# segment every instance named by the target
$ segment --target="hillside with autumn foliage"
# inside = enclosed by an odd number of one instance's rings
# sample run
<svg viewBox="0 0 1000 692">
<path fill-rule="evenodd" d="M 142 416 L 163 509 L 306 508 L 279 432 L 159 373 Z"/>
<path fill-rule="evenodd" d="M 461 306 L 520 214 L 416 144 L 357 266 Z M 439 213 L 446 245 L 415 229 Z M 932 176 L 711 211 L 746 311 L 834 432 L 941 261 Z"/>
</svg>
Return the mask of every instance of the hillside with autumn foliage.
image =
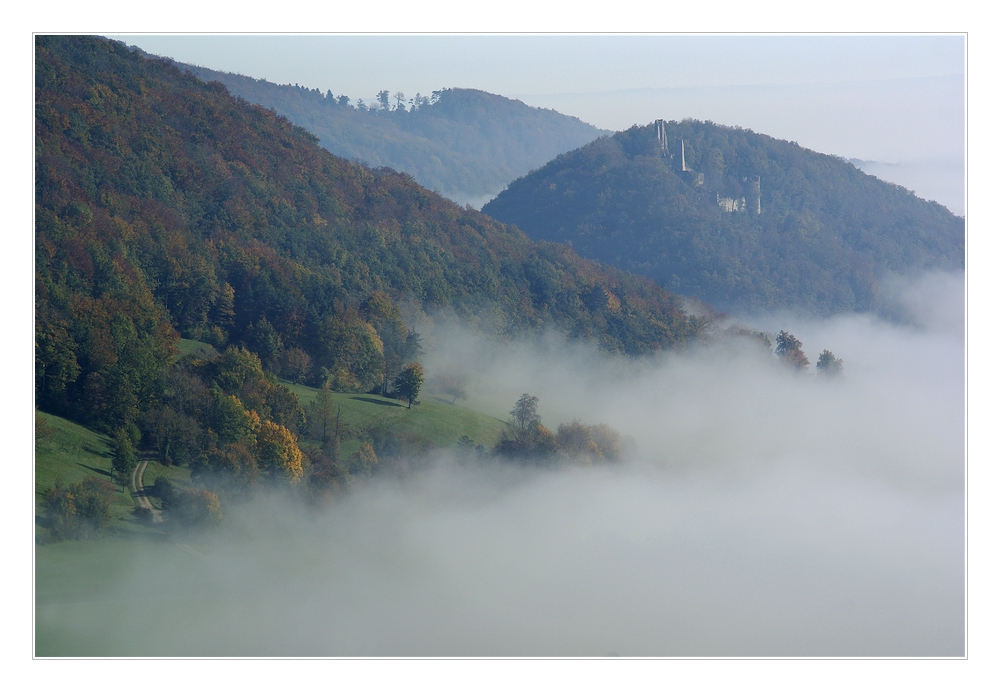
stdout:
<svg viewBox="0 0 1000 692">
<path fill-rule="evenodd" d="M 232 96 L 220 84 L 207 84 L 165 62 L 146 59 L 116 42 L 90 37 L 57 36 L 36 39 L 36 399 L 38 408 L 106 431 L 130 429 L 134 444 L 151 444 L 159 429 L 192 429 L 189 418 L 209 432 L 212 415 L 260 432 L 273 423 L 294 435 L 304 419 L 297 404 L 277 392 L 277 377 L 342 391 L 384 391 L 400 369 L 420 351 L 420 339 L 403 314 L 441 315 L 498 338 L 512 338 L 553 329 L 569 337 L 593 340 L 612 353 L 641 354 L 682 345 L 698 333 L 700 323 L 682 312 L 676 298 L 644 279 L 582 259 L 565 246 L 530 241 L 522 232 L 425 190 L 405 174 L 353 164 L 320 148 L 315 137 L 272 112 Z M 174 364 L 179 337 L 210 343 L 222 354 L 214 365 L 188 357 L 182 373 Z M 191 454 L 218 444 L 229 460 L 220 437 L 192 447 Z M 283 403 L 252 408 L 247 397 Z M 218 374 L 223 362 L 234 364 L 235 375 Z M 260 421 L 243 420 L 255 410 Z M 198 391 L 197 403 L 183 398 Z"/>
</svg>

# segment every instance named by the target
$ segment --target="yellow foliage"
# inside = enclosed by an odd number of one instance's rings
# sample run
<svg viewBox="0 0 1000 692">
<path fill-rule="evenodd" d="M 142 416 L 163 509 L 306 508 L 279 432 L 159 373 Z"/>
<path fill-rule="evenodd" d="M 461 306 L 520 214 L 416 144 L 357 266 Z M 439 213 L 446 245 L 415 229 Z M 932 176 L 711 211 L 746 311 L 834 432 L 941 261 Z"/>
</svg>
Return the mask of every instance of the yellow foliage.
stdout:
<svg viewBox="0 0 1000 692">
<path fill-rule="evenodd" d="M 285 427 L 270 421 L 265 420 L 260 422 L 260 427 L 257 437 L 258 458 L 262 469 L 274 475 L 281 475 L 292 484 L 296 483 L 303 477 L 302 453 L 297 444 L 295 436 Z"/>
<path fill-rule="evenodd" d="M 619 299 L 613 294 L 609 292 L 608 294 L 607 305 L 608 310 L 615 312 L 620 312 L 621 308 L 621 304 Z"/>
</svg>

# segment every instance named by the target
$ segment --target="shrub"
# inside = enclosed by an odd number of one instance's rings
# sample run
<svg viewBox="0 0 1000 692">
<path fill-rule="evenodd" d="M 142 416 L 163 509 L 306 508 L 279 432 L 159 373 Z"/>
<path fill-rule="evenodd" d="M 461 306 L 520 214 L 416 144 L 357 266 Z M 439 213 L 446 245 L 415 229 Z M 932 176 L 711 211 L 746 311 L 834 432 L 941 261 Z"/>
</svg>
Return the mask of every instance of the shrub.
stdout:
<svg viewBox="0 0 1000 692">
<path fill-rule="evenodd" d="M 46 512 L 47 523 L 53 538 L 57 540 L 75 539 L 96 534 L 107 528 L 111 519 L 111 504 L 115 490 L 112 484 L 102 479 L 92 476 L 78 483 L 74 483 L 64 487 L 59 479 L 43 495 L 43 506 Z"/>
<path fill-rule="evenodd" d="M 222 519 L 221 504 L 217 494 L 204 489 L 197 489 L 178 493 L 172 507 L 172 515 L 180 525 L 186 528 L 206 527 L 220 523 Z"/>
</svg>

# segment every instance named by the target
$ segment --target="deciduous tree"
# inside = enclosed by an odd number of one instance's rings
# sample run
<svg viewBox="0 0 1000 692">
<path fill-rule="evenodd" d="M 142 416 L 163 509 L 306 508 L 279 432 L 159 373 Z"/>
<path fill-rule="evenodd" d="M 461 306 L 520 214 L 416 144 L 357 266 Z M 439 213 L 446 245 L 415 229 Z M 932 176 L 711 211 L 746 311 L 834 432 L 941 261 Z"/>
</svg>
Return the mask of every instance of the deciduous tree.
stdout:
<svg viewBox="0 0 1000 692">
<path fill-rule="evenodd" d="M 303 475 L 302 454 L 292 433 L 285 427 L 266 420 L 261 422 L 259 431 L 257 435 L 257 454 L 261 468 L 266 473 L 275 478 L 282 478 L 293 484 L 297 483 Z"/>
<path fill-rule="evenodd" d="M 593 439 L 590 427 L 583 424 L 578 420 L 574 419 L 570 424 L 562 424 L 557 428 L 556 441 L 561 453 L 589 464 L 601 456 L 600 451 Z"/>
<path fill-rule="evenodd" d="M 434 390 L 441 394 L 452 397 L 452 405 L 459 399 L 464 400 L 468 398 L 467 390 L 468 382 L 468 378 L 465 374 L 447 371 L 434 376 L 431 381 Z"/>
<path fill-rule="evenodd" d="M 809 365 L 809 361 L 801 349 L 802 343 L 791 334 L 784 331 L 780 331 L 776 339 L 776 344 L 775 353 L 779 358 L 793 367 L 797 370 L 803 370 Z"/>
<path fill-rule="evenodd" d="M 540 422 L 540 419 L 537 413 L 538 397 L 525 393 L 518 400 L 510 413 L 513 427 L 518 430 L 526 430 Z"/>
</svg>

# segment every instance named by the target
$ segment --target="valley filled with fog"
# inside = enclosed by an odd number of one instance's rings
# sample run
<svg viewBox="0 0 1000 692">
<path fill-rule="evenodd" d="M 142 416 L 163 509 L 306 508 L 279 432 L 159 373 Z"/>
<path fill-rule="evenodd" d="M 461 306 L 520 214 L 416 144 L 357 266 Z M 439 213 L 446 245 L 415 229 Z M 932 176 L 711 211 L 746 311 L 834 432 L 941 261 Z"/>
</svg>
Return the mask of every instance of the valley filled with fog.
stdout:
<svg viewBox="0 0 1000 692">
<path fill-rule="evenodd" d="M 219 530 L 156 542 L 134 541 L 115 550 L 113 576 L 95 580 L 88 593 L 38 592 L 36 619 L 38 655 L 266 656 L 961 656 L 965 654 L 964 276 L 939 274 L 885 283 L 878 313 L 818 319 L 786 314 L 739 317 L 751 329 L 793 332 L 812 363 L 825 348 L 845 362 L 840 379 L 790 370 L 754 340 L 722 337 L 645 360 L 625 359 L 551 336 L 529 343 L 501 343 L 444 326 L 423 325 L 427 373 L 460 372 L 469 379 L 467 406 L 503 419 L 522 392 L 538 396 L 541 423 L 551 429 L 573 420 L 610 425 L 622 434 L 623 460 L 617 464 L 532 467 L 481 455 L 445 452 L 372 477 L 326 505 L 311 508 L 279 494 L 228 507 Z M 78 570 L 97 567 L 68 552 L 64 559 Z"/>
</svg>

